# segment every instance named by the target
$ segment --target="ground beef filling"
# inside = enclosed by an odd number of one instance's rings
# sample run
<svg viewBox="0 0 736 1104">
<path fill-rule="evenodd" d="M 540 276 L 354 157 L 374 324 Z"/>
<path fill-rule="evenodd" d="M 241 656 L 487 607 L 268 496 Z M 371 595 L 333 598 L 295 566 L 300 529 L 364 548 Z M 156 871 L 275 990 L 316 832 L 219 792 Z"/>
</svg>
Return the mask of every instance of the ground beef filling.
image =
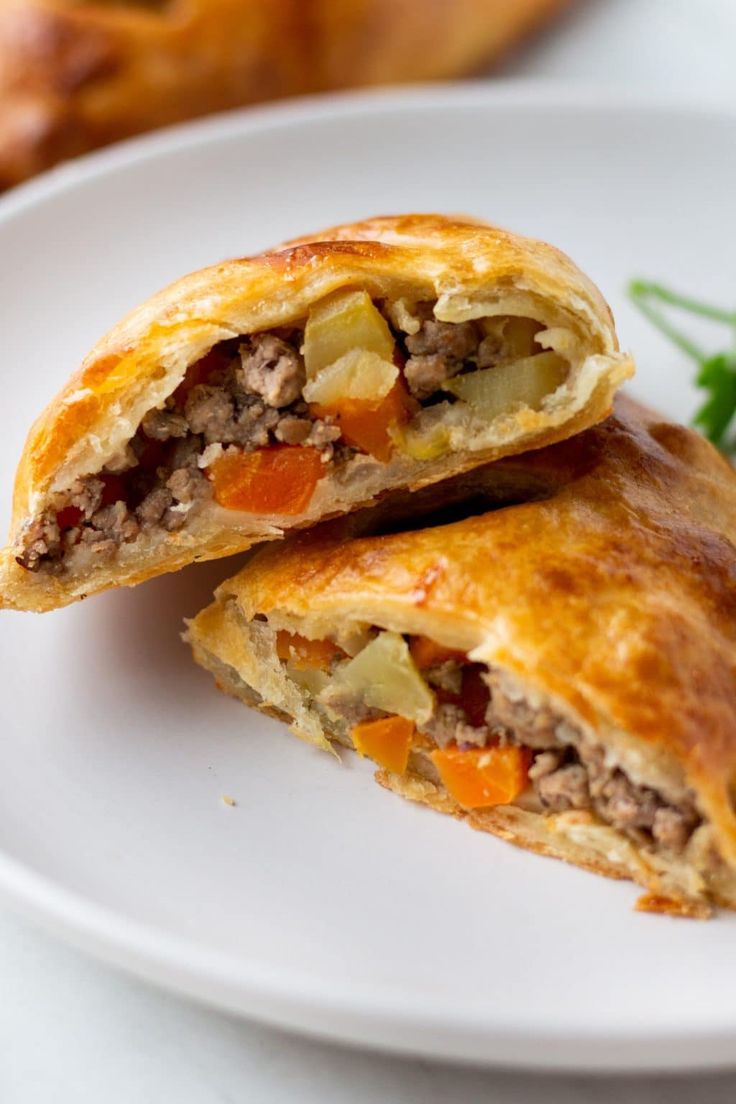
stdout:
<svg viewBox="0 0 736 1104">
<path fill-rule="evenodd" d="M 135 540 L 140 533 L 155 527 L 171 532 L 184 526 L 191 509 L 212 498 L 212 487 L 204 469 L 224 450 L 231 447 L 246 452 L 276 444 L 305 445 L 319 448 L 329 461 L 341 432 L 331 419 L 313 419 L 300 395 L 306 378 L 300 353 L 301 331 L 256 334 L 241 341 L 224 342 L 188 370 L 185 380 L 162 408 L 148 412 L 122 455 L 102 473 L 79 480 L 27 529 L 18 563 L 31 571 L 62 572 L 66 553 L 82 544 L 97 558 L 112 558 L 120 545 Z"/>
<path fill-rule="evenodd" d="M 692 803 L 672 804 L 652 788 L 635 784 L 619 768 L 605 764 L 603 749 L 590 745 L 565 721 L 545 706 L 532 708 L 523 698 L 510 694 L 501 677 L 491 672 L 488 678 L 490 690 L 488 718 L 492 724 L 507 730 L 514 742 L 533 748 L 536 753 L 530 772 L 530 780 L 543 807 L 551 812 L 561 812 L 573 809 L 591 810 L 602 820 L 640 844 L 654 844 L 676 853 L 683 850 L 701 819 Z"/>
<path fill-rule="evenodd" d="M 423 320 L 417 333 L 406 337 L 405 344 L 409 355 L 404 368 L 405 379 L 414 397 L 420 400 L 428 399 L 445 381 L 461 372 L 471 358 L 480 367 L 486 366 L 480 362 L 479 353 L 483 346 L 482 334 L 474 322 L 450 324 L 431 319 Z"/>
<path fill-rule="evenodd" d="M 192 510 L 212 497 L 212 488 L 205 469 L 227 448 L 248 452 L 276 444 L 314 446 L 322 451 L 325 462 L 331 462 L 341 431 L 332 417 L 313 419 L 301 397 L 306 378 L 302 355 L 303 329 L 297 328 L 257 334 L 221 343 L 188 370 L 185 380 L 162 408 L 150 411 L 121 455 L 102 472 L 80 479 L 26 527 L 17 563 L 29 570 L 62 573 L 68 552 L 81 545 L 95 558 L 111 559 L 120 545 L 136 540 L 140 533 L 156 527 L 170 532 L 183 526 Z M 391 324 L 408 391 L 422 404 L 455 399 L 439 390 L 444 381 L 462 372 L 490 366 L 504 358 L 499 336 L 487 336 L 481 322 L 449 323 L 435 320 L 432 302 L 415 304 L 411 335 L 393 320 L 388 305 L 378 304 Z M 340 460 L 349 459 L 357 450 L 339 444 Z"/>
<path fill-rule="evenodd" d="M 585 809 L 641 845 L 657 847 L 676 854 L 683 850 L 701 819 L 692 804 L 673 805 L 651 788 L 634 784 L 620 769 L 606 765 L 600 747 L 588 748 L 571 726 L 545 707 L 532 706 L 522 698 L 511 697 L 499 676 L 479 665 L 448 661 L 421 672 L 437 696 L 434 714 L 419 730 L 441 749 L 452 744 L 464 749 L 483 746 L 493 742 L 530 747 L 534 753 L 528 779 L 543 809 L 553 813 Z M 329 705 L 351 725 L 385 715 L 365 707 L 360 701 L 347 695 Z"/>
</svg>

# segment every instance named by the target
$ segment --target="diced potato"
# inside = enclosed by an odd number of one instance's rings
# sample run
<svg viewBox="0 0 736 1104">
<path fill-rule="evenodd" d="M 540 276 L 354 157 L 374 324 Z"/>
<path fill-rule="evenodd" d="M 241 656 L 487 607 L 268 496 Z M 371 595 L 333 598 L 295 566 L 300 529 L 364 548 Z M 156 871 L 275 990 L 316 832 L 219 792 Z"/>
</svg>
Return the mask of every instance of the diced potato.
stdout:
<svg viewBox="0 0 736 1104">
<path fill-rule="evenodd" d="M 327 689 L 320 695 L 320 699 L 328 706 L 331 690 L 343 695 L 345 691 L 353 693 L 368 706 L 421 723 L 426 722 L 433 712 L 434 695 L 420 674 L 410 655 L 407 643 L 399 633 L 382 632 L 351 660 L 336 673 Z"/>
<path fill-rule="evenodd" d="M 355 348 L 321 370 L 316 376 L 308 381 L 303 390 L 304 401 L 325 406 L 339 405 L 340 400 L 349 399 L 376 402 L 383 398 L 391 391 L 399 374 L 398 368 L 391 362 L 384 359 L 376 353 Z"/>
<path fill-rule="evenodd" d="M 570 368 L 569 363 L 554 352 L 544 352 L 514 362 L 472 372 L 447 381 L 442 387 L 466 402 L 486 421 L 520 407 L 539 409 L 545 397 L 555 391 L 566 378 Z"/>
<path fill-rule="evenodd" d="M 348 289 L 336 293 L 315 305 L 309 313 L 304 336 L 304 358 L 308 378 L 314 378 L 320 371 L 356 349 L 368 351 L 391 363 L 396 345 L 388 324 L 376 307 L 365 290 Z"/>
</svg>

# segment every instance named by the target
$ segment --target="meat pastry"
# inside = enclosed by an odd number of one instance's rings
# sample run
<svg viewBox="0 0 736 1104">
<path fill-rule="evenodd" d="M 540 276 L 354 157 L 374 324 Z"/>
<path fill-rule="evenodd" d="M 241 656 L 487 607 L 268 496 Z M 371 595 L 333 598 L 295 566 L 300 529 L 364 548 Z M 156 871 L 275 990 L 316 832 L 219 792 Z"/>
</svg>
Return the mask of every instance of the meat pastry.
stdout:
<svg viewBox="0 0 736 1104">
<path fill-rule="evenodd" d="M 214 674 L 220 687 L 258 709 L 288 721 L 296 734 L 324 749 L 336 740 L 377 761 L 382 785 L 526 848 L 647 887 L 646 908 L 704 915 L 712 904 L 736 906 L 736 473 L 701 437 L 620 399 L 611 419 L 569 441 L 462 476 L 465 517 L 433 528 L 415 518 L 413 530 L 377 509 L 354 515 L 259 552 L 187 627 L 196 660 Z M 448 483 L 434 493 L 446 497 L 458 487 Z"/>
<path fill-rule="evenodd" d="M 424 486 L 491 460 L 569 436 L 607 416 L 616 387 L 633 371 L 629 357 L 618 352 L 611 315 L 597 290 L 566 257 L 551 247 L 472 221 L 419 215 L 376 219 L 339 228 L 259 256 L 229 262 L 192 274 L 148 301 L 103 338 L 31 430 L 17 475 L 10 547 L 0 552 L 0 599 L 7 608 L 49 610 L 111 586 L 130 585 L 197 560 L 220 557 L 376 500 L 391 490 Z"/>
<path fill-rule="evenodd" d="M 0 0 L 0 190 L 62 160 L 136 133 L 211 112 L 287 95 L 362 85 L 457 76 L 500 54 L 530 29 L 566 4 L 566 0 Z"/>
</svg>

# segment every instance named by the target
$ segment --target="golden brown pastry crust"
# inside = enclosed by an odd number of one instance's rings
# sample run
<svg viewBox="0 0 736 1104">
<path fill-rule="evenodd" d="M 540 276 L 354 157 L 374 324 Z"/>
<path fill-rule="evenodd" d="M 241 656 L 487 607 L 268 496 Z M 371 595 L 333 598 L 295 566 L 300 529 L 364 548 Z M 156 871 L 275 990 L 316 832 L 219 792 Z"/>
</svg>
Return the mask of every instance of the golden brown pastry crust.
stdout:
<svg viewBox="0 0 736 1104">
<path fill-rule="evenodd" d="M 211 112 L 287 95 L 363 85 L 456 76 L 503 52 L 529 29 L 563 6 L 566 0 L 402 0 L 172 0 L 160 3 L 57 0 L 4 0 L 0 8 L 0 189 L 15 184 L 63 159 L 149 129 Z"/>
<path fill-rule="evenodd" d="M 414 0 L 314 0 L 315 24 L 312 33 L 321 72 L 320 88 L 326 90 L 356 86 L 457 77 L 478 68 L 485 62 L 497 60 L 530 31 L 567 6 L 570 0 L 512 0 Z"/>
<path fill-rule="evenodd" d="M 671 795 L 693 793 L 724 864 L 708 885 L 682 889 L 691 872 L 653 871 L 629 842 L 614 859 L 610 839 L 598 847 L 599 826 L 528 814 L 501 808 L 469 814 L 471 823 L 521 844 L 615 876 L 631 876 L 661 896 L 705 897 L 736 908 L 736 472 L 702 437 L 618 398 L 615 417 L 569 441 L 473 472 L 466 482 L 491 489 L 503 473 L 521 487 L 526 477 L 534 489 L 547 482 L 547 497 L 435 528 L 344 540 L 377 522 L 361 514 L 259 552 L 244 571 L 219 587 L 215 601 L 188 629 L 198 661 L 208 666 L 208 655 L 221 655 L 217 629 L 228 609 L 246 623 L 258 613 L 315 639 L 332 634 L 337 626 L 358 621 L 427 636 L 511 675 L 602 744 L 632 780 Z M 383 778 L 383 782 L 418 800 L 447 808 L 448 796 L 425 778 Z M 229 690 L 242 696 L 237 677 Z"/>
<path fill-rule="evenodd" d="M 522 410 L 472 444 L 430 461 L 417 461 L 398 455 L 387 465 L 377 465 L 359 500 L 341 500 L 325 479 L 325 502 L 315 497 L 312 511 L 292 520 L 297 527 L 310 524 L 321 516 L 354 508 L 397 486 L 417 487 L 443 479 L 488 460 L 567 437 L 607 416 L 616 388 L 634 371 L 630 358 L 619 352 L 610 311 L 596 288 L 565 255 L 548 245 L 478 222 L 435 215 L 411 215 L 373 219 L 340 227 L 271 252 L 227 262 L 191 274 L 148 300 L 102 338 L 30 431 L 16 477 L 9 548 L 0 552 L 0 607 L 48 610 L 109 586 L 128 585 L 199 559 L 214 558 L 246 549 L 257 540 L 280 535 L 281 530 L 244 516 L 205 523 L 197 531 L 180 530 L 151 547 L 123 546 L 119 561 L 82 579 L 29 573 L 16 564 L 14 545 L 26 521 L 42 512 L 52 493 L 68 488 L 76 477 L 98 471 L 132 438 L 145 412 L 161 404 L 180 384 L 187 367 L 221 340 L 302 320 L 313 303 L 340 287 L 359 284 L 377 298 L 437 299 L 440 317 L 460 320 L 492 300 L 537 310 L 578 334 L 583 359 L 569 386 L 558 391 L 551 406 L 538 411 Z"/>
</svg>

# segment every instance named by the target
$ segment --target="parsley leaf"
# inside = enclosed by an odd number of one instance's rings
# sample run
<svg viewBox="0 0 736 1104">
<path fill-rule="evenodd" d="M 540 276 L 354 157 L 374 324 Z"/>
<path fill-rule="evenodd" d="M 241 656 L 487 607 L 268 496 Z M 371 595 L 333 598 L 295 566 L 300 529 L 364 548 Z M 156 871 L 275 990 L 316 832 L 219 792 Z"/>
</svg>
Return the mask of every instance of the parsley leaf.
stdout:
<svg viewBox="0 0 736 1104">
<path fill-rule="evenodd" d="M 736 352 L 716 355 L 704 360 L 695 381 L 698 386 L 709 391 L 710 396 L 694 415 L 693 424 L 699 427 L 711 441 L 719 447 L 723 445 L 726 432 L 736 412 Z"/>
<path fill-rule="evenodd" d="M 696 363 L 698 370 L 695 380 L 697 386 L 708 392 L 709 396 L 693 417 L 693 424 L 701 429 L 712 443 L 723 448 L 727 432 L 736 414 L 736 348 L 709 356 L 676 327 L 672 323 L 662 307 L 674 308 L 736 328 L 736 313 L 681 295 L 659 284 L 638 279 L 630 282 L 629 293 L 632 301 L 659 330 Z"/>
</svg>

